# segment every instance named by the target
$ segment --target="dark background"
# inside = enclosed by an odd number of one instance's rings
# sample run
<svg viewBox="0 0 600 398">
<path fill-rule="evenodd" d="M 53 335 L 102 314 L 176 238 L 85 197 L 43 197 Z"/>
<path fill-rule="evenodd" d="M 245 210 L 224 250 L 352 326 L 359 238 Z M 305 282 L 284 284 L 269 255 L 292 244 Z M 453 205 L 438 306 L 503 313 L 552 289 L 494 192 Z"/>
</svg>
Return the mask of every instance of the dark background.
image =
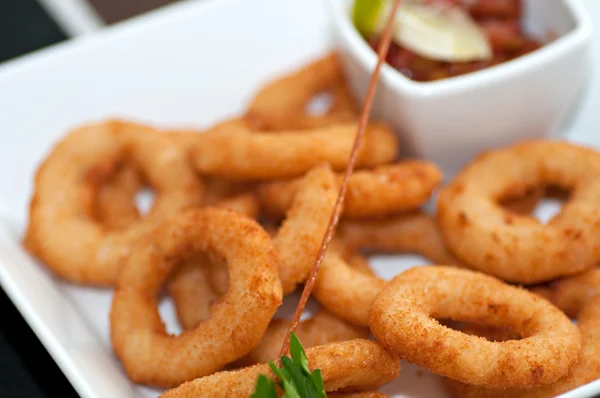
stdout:
<svg viewBox="0 0 600 398">
<path fill-rule="evenodd" d="M 59 28 L 45 13 L 40 7 L 35 0 L 0 0 L 0 62 L 54 43 L 64 40 L 65 36 Z"/>
<path fill-rule="evenodd" d="M 16 398 L 77 397 L 76 393 L 4 292 L 0 289 L 0 398 Z M 0 62 L 10 59 L 22 54 L 65 40 L 65 35 L 37 4 L 35 0 L 0 0 Z"/>
</svg>

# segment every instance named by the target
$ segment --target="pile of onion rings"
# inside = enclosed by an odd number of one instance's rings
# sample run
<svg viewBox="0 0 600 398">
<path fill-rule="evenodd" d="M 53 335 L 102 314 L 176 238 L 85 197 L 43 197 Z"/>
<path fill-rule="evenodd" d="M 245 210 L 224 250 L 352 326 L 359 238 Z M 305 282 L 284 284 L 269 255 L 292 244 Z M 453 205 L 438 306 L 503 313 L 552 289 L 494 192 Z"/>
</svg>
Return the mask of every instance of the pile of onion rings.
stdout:
<svg viewBox="0 0 600 398">
<path fill-rule="evenodd" d="M 334 53 L 267 84 L 257 93 L 244 114 L 202 130 L 193 128 L 159 131 L 146 125 L 114 120 L 78 127 L 53 147 L 38 169 L 23 246 L 55 275 L 73 283 L 115 288 L 110 318 L 111 344 L 128 377 L 135 383 L 170 389 L 163 396 L 249 397 L 259 374 L 272 375 L 265 362 L 276 359 L 290 323 L 289 313 L 278 313 L 281 303 L 308 279 L 332 213 L 357 126 L 357 108 Z M 447 378 L 454 396 L 545 396 L 569 390 L 600 377 L 597 331 L 600 304 L 600 209 L 600 153 L 563 142 L 533 141 L 481 155 L 441 190 L 434 215 L 426 211 L 444 178 L 437 165 L 423 160 L 398 159 L 399 144 L 390 126 L 379 122 L 370 124 L 360 150 L 356 172 L 350 178 L 341 221 L 316 278 L 313 293 L 318 309 L 295 329 L 308 354 L 309 368 L 320 368 L 329 397 L 378 398 L 387 396 L 375 390 L 397 377 L 401 358 Z M 411 268 L 386 281 L 371 266 L 368 254 L 418 254 L 436 265 Z M 562 211 L 545 226 L 529 215 L 549 185 L 571 190 Z M 163 285 L 174 306 L 182 331 L 177 337 L 167 333 L 157 308 Z M 325 92 L 331 96 L 331 107 L 318 115 L 308 110 L 312 100 Z M 142 188 L 154 191 L 154 202 L 148 212 L 140 211 L 135 200 Z M 476 323 L 500 332 L 498 337 L 450 326 L 458 322 Z M 580 319 L 578 328 L 568 318 Z"/>
</svg>

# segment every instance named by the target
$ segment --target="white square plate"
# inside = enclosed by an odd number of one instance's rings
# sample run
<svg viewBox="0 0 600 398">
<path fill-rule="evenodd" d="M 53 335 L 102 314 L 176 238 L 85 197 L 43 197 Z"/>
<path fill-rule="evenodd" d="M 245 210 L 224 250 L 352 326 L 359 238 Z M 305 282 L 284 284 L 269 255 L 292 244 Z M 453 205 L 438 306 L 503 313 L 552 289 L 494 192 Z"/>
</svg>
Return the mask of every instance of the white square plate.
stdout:
<svg viewBox="0 0 600 398">
<path fill-rule="evenodd" d="M 76 124 L 113 117 L 137 119 L 159 126 L 204 126 L 242 111 L 254 91 L 275 74 L 285 71 L 325 52 L 330 44 L 324 0 L 207 0 L 202 2 L 185 2 L 0 66 L 0 273 L 0 283 L 82 397 L 156 397 L 159 391 L 133 385 L 126 377 L 110 346 L 108 328 L 108 313 L 111 297 L 111 291 L 76 287 L 59 281 L 28 256 L 20 246 L 35 169 L 52 143 Z M 600 106 L 600 79 L 595 75 L 568 133 L 573 140 L 591 145 L 600 144 L 597 134 L 597 110 Z M 446 397 L 438 378 L 411 366 L 403 366 L 399 380 L 383 390 L 397 397 Z M 420 260 L 407 256 L 377 259 L 374 265 L 383 276 L 391 276 Z M 587 398 L 600 391 L 600 383 L 596 382 L 564 396 Z M 600 19 L 600 1 L 585 0 L 593 16 Z M 173 313 L 167 302 L 162 310 L 167 323 L 174 325 Z M 595 42 L 595 55 L 600 54 L 599 36 Z"/>
</svg>

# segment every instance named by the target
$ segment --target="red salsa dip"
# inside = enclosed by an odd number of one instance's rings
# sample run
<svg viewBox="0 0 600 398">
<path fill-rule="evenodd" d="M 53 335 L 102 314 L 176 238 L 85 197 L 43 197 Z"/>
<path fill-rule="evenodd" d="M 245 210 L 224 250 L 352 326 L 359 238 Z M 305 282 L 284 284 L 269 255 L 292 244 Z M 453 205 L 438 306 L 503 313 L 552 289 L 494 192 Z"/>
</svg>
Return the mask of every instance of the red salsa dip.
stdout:
<svg viewBox="0 0 600 398">
<path fill-rule="evenodd" d="M 417 54 L 396 43 L 392 43 L 386 61 L 401 73 L 410 79 L 421 82 L 433 81 L 466 74 L 497 65 L 529 53 L 541 47 L 542 43 L 526 36 L 521 24 L 521 20 L 523 8 L 522 0 L 427 0 L 431 3 L 459 6 L 464 8 L 481 28 L 489 40 L 493 53 L 491 58 L 483 61 L 461 62 L 449 62 L 434 60 Z M 380 37 L 376 36 L 366 40 L 376 52 Z"/>
</svg>

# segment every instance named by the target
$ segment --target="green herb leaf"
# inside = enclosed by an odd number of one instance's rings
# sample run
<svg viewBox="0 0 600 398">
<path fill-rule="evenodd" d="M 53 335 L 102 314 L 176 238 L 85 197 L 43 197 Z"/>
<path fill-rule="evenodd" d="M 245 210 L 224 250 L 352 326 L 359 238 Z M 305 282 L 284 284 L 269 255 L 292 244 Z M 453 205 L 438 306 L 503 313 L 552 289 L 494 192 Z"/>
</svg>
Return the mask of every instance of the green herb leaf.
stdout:
<svg viewBox="0 0 600 398">
<path fill-rule="evenodd" d="M 327 396 L 325 390 L 323 381 L 320 369 L 315 369 L 311 375 L 311 377 L 319 398 L 326 398 Z"/>
<path fill-rule="evenodd" d="M 304 382 L 307 388 L 307 397 L 310 398 L 321 398 L 321 396 L 318 392 L 311 378 L 306 378 Z"/>
<path fill-rule="evenodd" d="M 308 363 L 307 359 L 306 354 L 301 343 L 296 334 L 292 332 L 290 338 L 290 350 L 292 359 L 294 363 L 308 374 L 310 374 L 310 371 L 308 367 Z"/>
<path fill-rule="evenodd" d="M 283 368 L 287 371 L 290 376 L 290 378 L 297 390 L 301 396 L 306 397 L 308 393 L 307 387 L 305 382 L 307 377 L 302 373 L 302 369 L 296 366 L 294 362 L 288 356 L 282 356 L 281 360 Z"/>
<path fill-rule="evenodd" d="M 277 398 L 277 394 L 275 386 L 273 380 L 262 374 L 258 377 L 256 386 L 255 391 L 251 396 L 251 398 Z"/>
<path fill-rule="evenodd" d="M 291 358 L 288 356 L 282 356 L 281 361 L 282 367 L 279 367 L 273 360 L 268 363 L 271 370 L 277 379 L 276 383 L 283 391 L 283 398 L 327 398 L 320 370 L 316 369 L 312 374 L 309 369 L 306 354 L 299 340 L 295 334 L 291 332 L 290 344 Z M 254 394 L 250 398 L 274 398 L 277 396 L 276 385 L 273 380 L 264 375 L 260 375 L 257 381 Z"/>
<path fill-rule="evenodd" d="M 277 366 L 274 361 L 269 361 L 269 366 L 274 374 L 276 375 L 279 380 L 278 382 L 279 386 L 283 389 L 284 388 L 283 383 L 289 380 L 289 376 L 287 372 L 282 368 L 277 367 Z"/>
<path fill-rule="evenodd" d="M 282 390 L 283 388 L 284 392 L 283 398 L 303 398 L 298 392 L 295 387 L 294 384 L 284 379 Z"/>
</svg>

